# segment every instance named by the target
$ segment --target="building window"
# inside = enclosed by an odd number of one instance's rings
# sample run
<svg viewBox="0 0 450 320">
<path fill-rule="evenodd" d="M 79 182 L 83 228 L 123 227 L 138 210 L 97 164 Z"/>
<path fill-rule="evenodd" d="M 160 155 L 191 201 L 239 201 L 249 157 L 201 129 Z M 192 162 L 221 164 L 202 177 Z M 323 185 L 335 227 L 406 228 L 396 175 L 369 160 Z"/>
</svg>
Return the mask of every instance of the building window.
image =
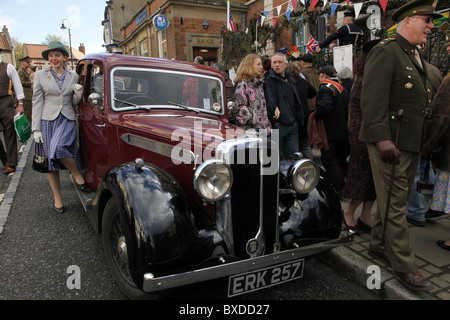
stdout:
<svg viewBox="0 0 450 320">
<path fill-rule="evenodd" d="M 140 48 L 141 56 L 146 56 L 150 55 L 148 53 L 148 42 L 146 38 L 145 40 L 140 43 Z"/>
<path fill-rule="evenodd" d="M 166 30 L 163 30 L 158 32 L 159 53 L 159 57 L 162 58 L 167 59 L 168 55 L 167 50 L 167 35 Z"/>
</svg>

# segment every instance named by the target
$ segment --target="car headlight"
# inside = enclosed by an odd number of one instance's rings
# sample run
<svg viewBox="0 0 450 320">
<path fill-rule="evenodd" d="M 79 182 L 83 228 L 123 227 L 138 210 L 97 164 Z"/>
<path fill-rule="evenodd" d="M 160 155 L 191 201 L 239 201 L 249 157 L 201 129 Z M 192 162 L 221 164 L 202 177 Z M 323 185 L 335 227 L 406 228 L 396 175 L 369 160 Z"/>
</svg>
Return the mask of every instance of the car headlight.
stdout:
<svg viewBox="0 0 450 320">
<path fill-rule="evenodd" d="M 315 188 L 319 180 L 320 174 L 319 168 L 316 163 L 310 160 L 302 159 L 293 164 L 291 168 L 289 177 L 292 186 L 297 193 L 304 194 L 308 193 Z"/>
<path fill-rule="evenodd" d="M 230 190 L 232 183 L 232 176 L 230 168 L 222 162 L 218 160 L 207 160 L 199 166 L 194 175 L 193 182 L 194 188 L 202 198 L 207 201 L 216 201 L 222 199 Z"/>
</svg>

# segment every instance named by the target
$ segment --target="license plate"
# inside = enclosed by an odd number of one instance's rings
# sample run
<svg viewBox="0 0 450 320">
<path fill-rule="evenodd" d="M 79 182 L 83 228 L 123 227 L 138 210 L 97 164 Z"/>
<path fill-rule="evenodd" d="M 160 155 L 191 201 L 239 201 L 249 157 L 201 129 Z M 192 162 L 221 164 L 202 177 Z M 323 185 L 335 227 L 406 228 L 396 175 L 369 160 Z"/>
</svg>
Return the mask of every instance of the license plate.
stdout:
<svg viewBox="0 0 450 320">
<path fill-rule="evenodd" d="M 297 260 L 282 264 L 277 265 L 262 269 L 236 275 L 230 276 L 228 288 L 228 297 L 231 297 L 251 292 L 286 282 L 303 277 L 304 259 Z"/>
</svg>

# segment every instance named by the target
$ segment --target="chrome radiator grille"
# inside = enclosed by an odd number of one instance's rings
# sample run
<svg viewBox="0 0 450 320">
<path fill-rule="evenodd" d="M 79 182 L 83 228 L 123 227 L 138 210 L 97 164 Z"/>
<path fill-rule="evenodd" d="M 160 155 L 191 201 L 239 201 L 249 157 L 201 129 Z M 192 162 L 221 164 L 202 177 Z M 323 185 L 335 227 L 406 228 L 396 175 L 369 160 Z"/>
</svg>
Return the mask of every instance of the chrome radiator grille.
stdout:
<svg viewBox="0 0 450 320">
<path fill-rule="evenodd" d="M 259 231 L 263 234 L 265 253 L 273 252 L 274 244 L 278 242 L 276 238 L 278 227 L 277 211 L 278 201 L 278 173 L 271 175 L 262 175 L 263 166 L 259 156 L 255 158 L 254 154 L 258 155 L 259 149 L 246 148 L 245 150 L 233 151 L 230 155 L 232 162 L 230 166 L 233 173 L 233 185 L 231 191 L 231 216 L 233 235 L 234 250 L 237 257 L 244 258 L 249 258 L 246 248 L 248 241 L 255 238 Z M 242 160 L 243 152 L 245 152 L 245 161 Z"/>
</svg>

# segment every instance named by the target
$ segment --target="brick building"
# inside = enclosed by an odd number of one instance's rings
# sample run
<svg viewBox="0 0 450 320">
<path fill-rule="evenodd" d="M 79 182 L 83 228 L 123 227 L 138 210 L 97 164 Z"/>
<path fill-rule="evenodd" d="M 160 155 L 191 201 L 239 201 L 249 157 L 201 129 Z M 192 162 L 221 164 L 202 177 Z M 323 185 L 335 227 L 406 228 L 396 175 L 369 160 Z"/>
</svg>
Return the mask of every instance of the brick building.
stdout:
<svg viewBox="0 0 450 320">
<path fill-rule="evenodd" d="M 111 0 L 107 2 L 104 15 L 105 41 L 107 47 L 119 47 L 127 54 L 156 57 L 188 61 L 193 61 L 195 56 L 202 55 L 209 65 L 221 60 L 222 54 L 222 45 L 221 32 L 227 22 L 227 0 L 143 0 L 137 1 L 127 0 L 115 1 Z M 301 52 L 305 52 L 308 39 L 311 33 L 319 42 L 343 24 L 343 13 L 342 8 L 347 5 L 347 1 L 338 2 L 334 0 L 330 1 L 327 7 L 332 3 L 341 6 L 332 17 L 328 11 L 318 6 L 312 10 L 316 13 L 316 18 L 311 22 L 310 16 L 311 12 L 307 11 L 300 0 L 230 0 L 231 10 L 236 31 L 245 31 L 253 23 L 261 23 L 262 17 L 267 25 L 274 23 L 278 18 L 285 19 L 287 10 L 291 10 L 293 19 L 299 24 L 297 30 L 290 28 L 285 29 L 275 43 L 269 41 L 263 54 L 270 55 L 285 48 L 298 47 Z M 369 34 L 368 20 L 381 21 L 373 30 L 390 27 L 393 23 L 390 18 L 391 12 L 382 13 L 378 5 L 375 11 L 369 10 L 366 4 L 358 16 L 357 23 Z M 168 23 L 168 27 L 164 29 L 159 29 L 155 26 L 154 19 L 161 14 Z M 258 22 L 254 19 L 257 15 L 260 18 Z"/>
</svg>

